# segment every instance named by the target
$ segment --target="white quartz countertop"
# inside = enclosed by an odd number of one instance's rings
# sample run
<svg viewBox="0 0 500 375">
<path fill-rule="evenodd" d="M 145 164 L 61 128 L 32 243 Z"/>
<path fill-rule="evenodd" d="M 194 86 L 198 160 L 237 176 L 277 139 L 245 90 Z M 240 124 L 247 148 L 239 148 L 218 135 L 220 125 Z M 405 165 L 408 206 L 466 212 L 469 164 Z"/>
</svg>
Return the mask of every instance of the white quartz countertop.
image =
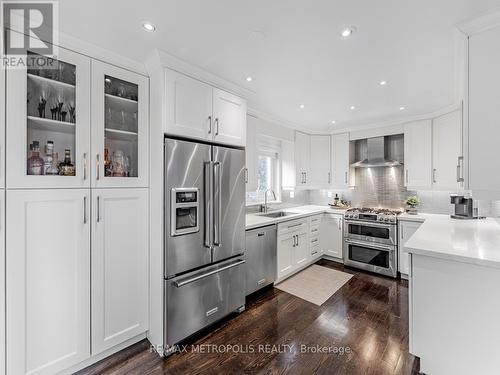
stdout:
<svg viewBox="0 0 500 375">
<path fill-rule="evenodd" d="M 275 224 L 287 221 L 293 220 L 318 214 L 326 213 L 339 214 L 343 215 L 347 209 L 337 209 L 326 206 L 308 205 L 306 206 L 302 206 L 283 209 L 278 211 L 283 211 L 287 212 L 294 213 L 293 215 L 285 216 L 286 217 L 272 218 L 262 216 L 262 213 L 248 214 L 246 216 L 246 228 L 247 230 Z"/>
<path fill-rule="evenodd" d="M 461 220 L 453 219 L 446 215 L 423 215 L 425 220 L 418 230 L 414 234 L 405 244 L 405 251 L 410 253 L 429 256 L 444 259 L 492 267 L 500 268 L 500 220 L 491 218 L 476 220 Z"/>
</svg>

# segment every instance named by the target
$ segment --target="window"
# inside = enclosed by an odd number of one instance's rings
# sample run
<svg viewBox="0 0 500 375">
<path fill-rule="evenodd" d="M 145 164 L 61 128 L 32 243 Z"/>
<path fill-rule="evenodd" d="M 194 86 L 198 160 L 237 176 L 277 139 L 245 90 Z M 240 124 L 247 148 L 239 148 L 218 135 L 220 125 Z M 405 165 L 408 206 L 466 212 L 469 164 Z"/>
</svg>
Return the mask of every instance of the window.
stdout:
<svg viewBox="0 0 500 375">
<path fill-rule="evenodd" d="M 247 199 L 248 203 L 256 204 L 265 202 L 265 193 L 270 189 L 276 194 L 276 200 L 271 192 L 268 192 L 267 198 L 268 202 L 280 201 L 281 191 L 280 160 L 281 142 L 277 140 L 262 136 L 258 141 L 257 156 L 257 191 L 247 193 Z"/>
</svg>

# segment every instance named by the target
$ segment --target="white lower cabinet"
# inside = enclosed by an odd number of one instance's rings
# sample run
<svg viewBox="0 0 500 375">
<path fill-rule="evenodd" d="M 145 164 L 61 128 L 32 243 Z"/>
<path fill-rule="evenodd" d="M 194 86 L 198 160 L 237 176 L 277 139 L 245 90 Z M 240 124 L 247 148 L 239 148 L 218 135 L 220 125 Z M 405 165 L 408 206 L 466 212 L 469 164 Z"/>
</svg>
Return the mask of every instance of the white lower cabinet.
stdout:
<svg viewBox="0 0 500 375">
<path fill-rule="evenodd" d="M 92 231 L 92 354 L 94 355 L 147 331 L 148 327 L 148 214 L 147 206 L 148 198 L 148 189 L 99 189 L 92 192 L 93 210 Z"/>
<path fill-rule="evenodd" d="M 309 218 L 297 220 L 278 224 L 277 258 L 277 279 L 280 280 L 291 274 L 296 270 L 307 264 L 310 259 L 309 232 Z"/>
<path fill-rule="evenodd" d="M 320 245 L 325 254 L 332 257 L 342 259 L 343 257 L 343 216 L 334 214 L 324 214 L 320 226 Z"/>
<path fill-rule="evenodd" d="M 7 192 L 6 263 L 6 304 L 7 374 L 53 374 L 77 364 L 90 356 L 90 189 L 58 189 L 56 190 L 27 190 Z"/>
<path fill-rule="evenodd" d="M 398 262 L 399 272 L 404 275 L 409 275 L 409 257 L 408 253 L 404 252 L 405 244 L 410 238 L 418 229 L 421 226 L 422 222 L 408 221 L 399 221 L 399 230 L 398 228 L 399 235 L 398 244 L 399 242 L 398 251 Z"/>
<path fill-rule="evenodd" d="M 278 237 L 277 252 L 277 276 L 278 280 L 289 275 L 293 271 L 294 267 L 294 257 L 295 233 L 289 233 Z"/>
<path fill-rule="evenodd" d="M 0 191 L 0 374 L 5 374 L 5 303 L 5 223 L 4 219 L 5 215 L 5 192 L 2 188 Z"/>
</svg>

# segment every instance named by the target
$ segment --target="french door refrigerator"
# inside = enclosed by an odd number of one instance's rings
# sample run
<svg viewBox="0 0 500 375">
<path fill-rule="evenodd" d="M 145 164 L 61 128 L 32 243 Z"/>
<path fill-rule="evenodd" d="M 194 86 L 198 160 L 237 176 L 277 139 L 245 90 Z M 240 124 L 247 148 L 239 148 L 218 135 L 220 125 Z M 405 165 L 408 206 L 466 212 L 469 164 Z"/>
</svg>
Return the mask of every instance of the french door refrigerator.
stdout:
<svg viewBox="0 0 500 375">
<path fill-rule="evenodd" d="M 224 317 L 235 310 L 243 311 L 245 302 L 245 183 L 244 179 L 245 157 L 244 150 L 165 137 L 164 151 L 165 175 L 164 189 L 165 213 L 165 257 L 164 271 L 165 329 L 164 336 L 165 354 L 175 350 L 175 345 L 205 327 Z"/>
</svg>

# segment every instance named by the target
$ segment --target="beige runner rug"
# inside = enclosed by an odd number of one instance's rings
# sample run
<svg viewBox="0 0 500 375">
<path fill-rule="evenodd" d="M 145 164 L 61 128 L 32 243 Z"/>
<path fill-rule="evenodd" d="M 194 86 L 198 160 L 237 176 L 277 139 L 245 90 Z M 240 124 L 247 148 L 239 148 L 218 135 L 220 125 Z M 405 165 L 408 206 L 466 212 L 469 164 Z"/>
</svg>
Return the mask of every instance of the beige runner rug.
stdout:
<svg viewBox="0 0 500 375">
<path fill-rule="evenodd" d="M 275 286 L 276 288 L 303 299 L 316 305 L 320 306 L 325 302 L 338 290 L 349 281 L 353 275 L 344 272 L 321 266 L 313 264 L 304 270 Z"/>
</svg>

